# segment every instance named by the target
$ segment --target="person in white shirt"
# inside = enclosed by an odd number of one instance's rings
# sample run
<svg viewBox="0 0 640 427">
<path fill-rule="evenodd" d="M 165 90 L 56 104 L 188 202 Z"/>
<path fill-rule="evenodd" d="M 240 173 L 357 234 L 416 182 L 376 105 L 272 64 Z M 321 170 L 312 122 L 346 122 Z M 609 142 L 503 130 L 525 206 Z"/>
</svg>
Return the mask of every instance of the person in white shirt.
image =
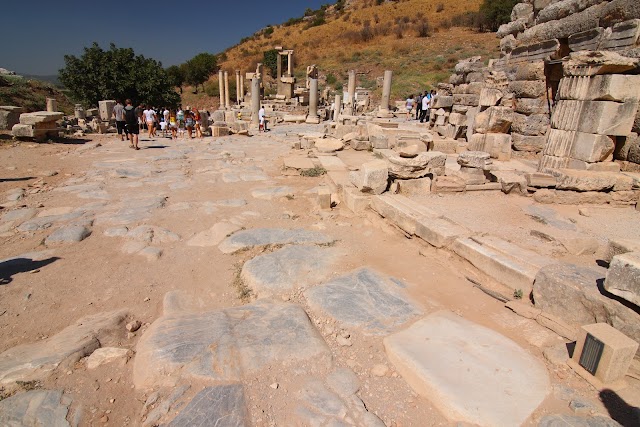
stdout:
<svg viewBox="0 0 640 427">
<path fill-rule="evenodd" d="M 259 130 L 264 131 L 266 132 L 267 130 L 264 105 L 260 107 L 258 114 L 259 122 Z"/>
<path fill-rule="evenodd" d="M 149 107 L 143 111 L 143 115 L 145 119 L 148 129 L 148 137 L 151 138 L 156 136 L 155 131 L 155 126 L 156 114 L 154 110 L 150 107 Z"/>
<path fill-rule="evenodd" d="M 423 123 L 426 119 L 428 123 L 428 118 L 431 101 L 432 98 L 429 92 L 427 91 L 424 96 L 422 100 L 422 110 L 420 119 L 420 123 Z"/>
<path fill-rule="evenodd" d="M 411 116 L 411 114 L 413 107 L 414 103 L 414 99 L 413 95 L 410 95 L 408 99 L 407 97 L 406 104 L 406 111 L 407 115 L 406 117 L 406 121 L 409 121 Z"/>
</svg>

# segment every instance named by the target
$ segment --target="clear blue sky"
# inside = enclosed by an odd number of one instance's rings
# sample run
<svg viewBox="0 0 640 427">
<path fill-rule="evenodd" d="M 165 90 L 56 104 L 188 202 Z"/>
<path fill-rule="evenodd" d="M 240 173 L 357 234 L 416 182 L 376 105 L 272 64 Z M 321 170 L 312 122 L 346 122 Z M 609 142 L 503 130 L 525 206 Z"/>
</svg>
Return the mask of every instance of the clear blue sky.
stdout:
<svg viewBox="0 0 640 427">
<path fill-rule="evenodd" d="M 25 74 L 48 75 L 56 74 L 64 65 L 64 54 L 79 55 L 94 41 L 106 49 L 112 41 L 119 47 L 132 47 L 136 53 L 159 60 L 165 67 L 181 63 L 202 52 L 218 53 L 235 44 L 241 39 L 270 24 L 280 24 L 292 17 L 302 16 L 306 8 L 318 9 L 321 4 L 335 3 L 334 0 L 166 0 L 135 1 L 127 0 L 112 1 L 72 0 L 65 1 L 45 0 L 3 0 L 0 11 L 0 67 Z"/>
</svg>

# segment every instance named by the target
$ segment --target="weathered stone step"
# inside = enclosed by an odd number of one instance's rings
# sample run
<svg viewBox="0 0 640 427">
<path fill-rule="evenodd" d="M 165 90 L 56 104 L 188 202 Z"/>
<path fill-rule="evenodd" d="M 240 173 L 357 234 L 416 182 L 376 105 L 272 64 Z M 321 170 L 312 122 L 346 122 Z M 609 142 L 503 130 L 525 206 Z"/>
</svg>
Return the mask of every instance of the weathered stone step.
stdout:
<svg viewBox="0 0 640 427">
<path fill-rule="evenodd" d="M 471 233 L 468 229 L 429 209 L 401 195 L 381 195 L 372 197 L 371 204 L 372 209 L 395 224 L 403 230 L 410 234 L 418 236 L 430 244 L 438 248 L 447 247 L 456 239 L 463 236 L 467 236 Z"/>
<path fill-rule="evenodd" d="M 501 283 L 514 290 L 521 289 L 524 295 L 530 294 L 537 273 L 543 266 L 555 263 L 555 260 L 496 237 L 488 236 L 457 239 L 452 245 L 453 251 L 460 256 L 468 261 L 481 271 L 492 277 Z"/>
</svg>

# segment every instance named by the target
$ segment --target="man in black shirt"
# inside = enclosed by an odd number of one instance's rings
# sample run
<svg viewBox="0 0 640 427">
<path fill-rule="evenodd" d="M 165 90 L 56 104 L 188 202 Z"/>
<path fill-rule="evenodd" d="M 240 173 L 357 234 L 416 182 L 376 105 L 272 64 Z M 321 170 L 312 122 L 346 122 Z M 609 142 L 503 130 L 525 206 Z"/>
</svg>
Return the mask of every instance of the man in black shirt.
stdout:
<svg viewBox="0 0 640 427">
<path fill-rule="evenodd" d="M 131 136 L 131 143 L 130 147 L 136 149 L 134 150 L 139 150 L 138 144 L 139 134 L 139 125 L 138 120 L 140 116 L 140 113 L 138 108 L 133 107 L 131 99 L 126 99 L 126 106 L 124 109 L 127 128 L 128 131 Z"/>
</svg>

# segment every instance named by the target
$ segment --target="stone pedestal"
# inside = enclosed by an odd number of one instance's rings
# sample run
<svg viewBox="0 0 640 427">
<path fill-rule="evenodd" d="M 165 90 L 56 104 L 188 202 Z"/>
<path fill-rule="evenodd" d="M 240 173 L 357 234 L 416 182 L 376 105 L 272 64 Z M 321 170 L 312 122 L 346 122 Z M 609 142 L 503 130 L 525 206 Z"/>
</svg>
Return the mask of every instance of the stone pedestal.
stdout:
<svg viewBox="0 0 640 427">
<path fill-rule="evenodd" d="M 258 77 L 254 77 L 251 82 L 251 112 L 252 110 L 251 119 L 251 124 L 257 128 L 259 125 L 259 119 L 258 115 L 260 107 L 260 80 Z"/>
<path fill-rule="evenodd" d="M 54 112 L 38 111 L 40 112 L 26 113 L 20 114 L 20 124 L 15 124 L 12 128 L 12 135 L 17 138 L 24 137 L 33 138 L 37 141 L 44 141 L 48 137 L 57 136 L 58 130 L 56 121 L 63 118 L 63 113 L 58 112 Z"/>
<path fill-rule="evenodd" d="M 86 118 L 86 114 L 84 109 L 81 104 L 75 104 L 74 110 L 75 118 L 78 119 L 84 119 Z"/>
<path fill-rule="evenodd" d="M 606 323 L 599 323 L 582 326 L 570 364 L 573 369 L 591 383 L 598 388 L 612 386 L 615 390 L 624 386 L 621 382 L 626 374 L 638 348 L 638 343 Z M 594 374 L 589 373 L 580 363 L 585 349 L 585 342 L 589 336 L 602 344 L 602 351 Z M 589 345 L 589 352 L 591 356 L 596 357 L 598 352 L 591 352 L 596 346 Z M 585 353 L 584 357 L 585 361 L 589 359 Z"/>
<path fill-rule="evenodd" d="M 19 117 L 24 111 L 23 107 L 13 106 L 0 106 L 0 130 L 9 130 L 13 128 L 13 126 L 19 123 Z"/>
<path fill-rule="evenodd" d="M 241 95 L 240 90 L 241 92 L 241 88 L 240 71 L 238 70 L 235 71 L 236 85 L 236 104 L 240 104 L 242 96 Z"/>
<path fill-rule="evenodd" d="M 116 100 L 104 100 L 99 102 L 99 110 L 100 120 L 105 122 L 109 122 L 112 118 L 114 108 L 116 104 Z"/>
<path fill-rule="evenodd" d="M 58 107 L 57 100 L 54 98 L 46 98 L 46 107 L 48 112 L 56 112 L 58 111 Z"/>
<path fill-rule="evenodd" d="M 317 110 L 318 104 L 318 79 L 310 79 L 309 109 L 309 114 L 306 121 L 308 123 L 319 123 L 320 121 Z"/>
<path fill-rule="evenodd" d="M 220 70 L 219 72 L 218 79 L 219 85 L 220 105 L 219 109 L 224 109 L 225 107 L 225 93 L 224 88 L 225 90 L 224 79 L 224 72 Z"/>
</svg>

